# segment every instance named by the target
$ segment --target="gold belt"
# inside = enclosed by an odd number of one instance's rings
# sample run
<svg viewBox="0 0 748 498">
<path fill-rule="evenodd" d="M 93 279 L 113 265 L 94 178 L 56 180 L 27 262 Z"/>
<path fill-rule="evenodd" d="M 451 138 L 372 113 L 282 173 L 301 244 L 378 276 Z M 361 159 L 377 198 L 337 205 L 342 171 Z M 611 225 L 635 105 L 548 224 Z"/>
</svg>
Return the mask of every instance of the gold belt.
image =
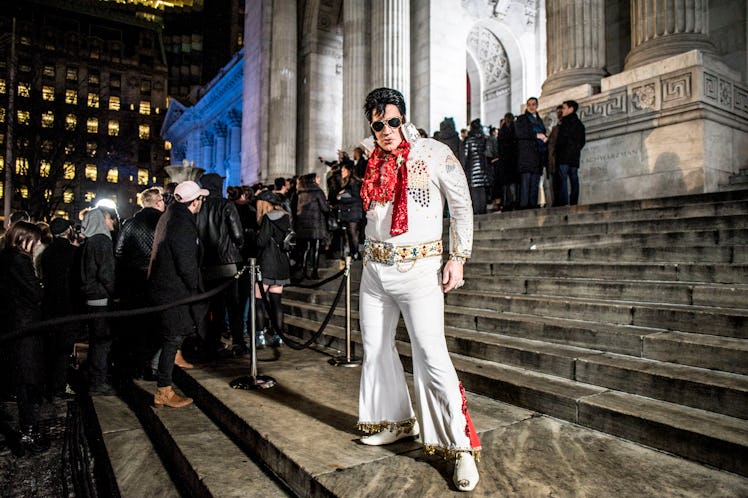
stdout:
<svg viewBox="0 0 748 498">
<path fill-rule="evenodd" d="M 442 253 L 442 241 L 440 240 L 414 245 L 395 245 L 391 243 L 366 239 L 364 246 L 364 262 L 372 261 L 390 266 L 403 262 L 412 261 L 427 257 L 440 256 Z"/>
</svg>

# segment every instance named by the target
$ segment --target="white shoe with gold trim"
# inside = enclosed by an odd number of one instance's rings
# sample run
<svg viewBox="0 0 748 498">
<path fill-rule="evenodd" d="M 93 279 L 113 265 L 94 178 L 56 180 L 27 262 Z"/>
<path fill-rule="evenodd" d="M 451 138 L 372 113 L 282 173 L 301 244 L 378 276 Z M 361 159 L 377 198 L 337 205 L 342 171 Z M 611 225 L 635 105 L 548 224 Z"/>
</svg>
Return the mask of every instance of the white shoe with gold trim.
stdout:
<svg viewBox="0 0 748 498">
<path fill-rule="evenodd" d="M 479 476 L 474 456 L 468 452 L 460 452 L 455 460 L 455 464 L 453 478 L 453 482 L 459 491 L 472 491 L 476 486 L 479 480 Z"/>
<path fill-rule="evenodd" d="M 360 441 L 364 444 L 372 446 L 378 446 L 391 444 L 399 440 L 407 438 L 415 438 L 419 436 L 420 432 L 417 420 L 410 429 L 386 429 L 378 433 L 362 437 Z"/>
</svg>

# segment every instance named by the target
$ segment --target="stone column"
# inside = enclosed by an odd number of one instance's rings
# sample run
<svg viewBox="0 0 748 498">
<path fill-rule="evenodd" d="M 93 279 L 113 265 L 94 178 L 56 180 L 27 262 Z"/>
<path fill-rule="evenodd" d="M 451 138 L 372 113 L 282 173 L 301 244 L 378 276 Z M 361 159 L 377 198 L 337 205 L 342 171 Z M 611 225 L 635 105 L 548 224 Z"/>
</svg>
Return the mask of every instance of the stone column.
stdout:
<svg viewBox="0 0 748 498">
<path fill-rule="evenodd" d="M 292 1 L 273 2 L 270 52 L 269 113 L 267 124 L 269 133 L 268 138 L 268 161 L 266 165 L 268 174 L 266 179 L 271 180 L 276 177 L 285 175 L 295 170 L 297 133 L 297 49 L 297 2 Z"/>
<path fill-rule="evenodd" d="M 235 109 L 231 109 L 227 115 L 227 120 L 229 124 L 228 137 L 228 141 L 227 176 L 225 185 L 239 185 L 241 182 L 240 174 L 241 158 L 241 135 L 242 113 Z"/>
<path fill-rule="evenodd" d="M 217 173 L 221 176 L 225 176 L 225 169 L 224 160 L 226 156 L 226 144 L 227 126 L 222 122 L 218 122 L 213 125 L 214 137 L 214 162 L 210 171 Z"/>
<path fill-rule="evenodd" d="M 405 98 L 406 104 L 410 104 L 410 0 L 377 0 L 376 5 L 372 5 L 371 14 L 371 50 L 372 54 L 371 63 L 371 89 L 384 86 L 399 90 Z"/>
<path fill-rule="evenodd" d="M 199 141 L 200 147 L 200 153 L 198 161 L 199 167 L 209 171 L 213 169 L 213 165 L 214 139 L 213 134 L 207 131 L 201 132 Z"/>
<path fill-rule="evenodd" d="M 542 87 L 542 95 L 552 94 L 566 89 L 585 84 L 600 88 L 600 79 L 605 76 L 604 67 L 606 63 L 605 30 L 605 8 L 603 0 L 546 0 L 547 68 L 547 78 Z"/>
<path fill-rule="evenodd" d="M 364 99 L 370 88 L 368 81 L 370 56 L 371 52 L 369 43 L 370 29 L 369 19 L 367 15 L 367 6 L 370 2 L 366 0 L 345 0 L 343 7 L 344 38 L 343 49 L 343 144 L 345 148 L 358 145 L 361 140 L 369 135 L 369 130 L 364 117 L 363 108 Z"/>
<path fill-rule="evenodd" d="M 714 47 L 708 36 L 708 0 L 631 0 L 631 50 L 626 58 L 625 69 L 631 69 L 661 59 L 696 49 L 713 53 Z"/>
</svg>

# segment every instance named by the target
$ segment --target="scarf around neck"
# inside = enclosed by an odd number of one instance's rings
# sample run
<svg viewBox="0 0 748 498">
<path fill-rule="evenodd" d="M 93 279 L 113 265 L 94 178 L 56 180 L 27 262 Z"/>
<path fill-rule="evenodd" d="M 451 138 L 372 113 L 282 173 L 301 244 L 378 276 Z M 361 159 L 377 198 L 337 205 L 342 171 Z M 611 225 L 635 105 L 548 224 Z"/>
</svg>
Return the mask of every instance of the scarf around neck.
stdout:
<svg viewBox="0 0 748 498">
<path fill-rule="evenodd" d="M 408 232 L 407 190 L 407 169 L 406 165 L 410 149 L 410 143 L 404 139 L 393 152 L 386 152 L 377 145 L 368 162 L 366 171 L 361 190 L 361 195 L 364 210 L 368 210 L 371 202 L 385 203 L 393 201 L 392 221 L 390 234 L 394 236 Z"/>
</svg>

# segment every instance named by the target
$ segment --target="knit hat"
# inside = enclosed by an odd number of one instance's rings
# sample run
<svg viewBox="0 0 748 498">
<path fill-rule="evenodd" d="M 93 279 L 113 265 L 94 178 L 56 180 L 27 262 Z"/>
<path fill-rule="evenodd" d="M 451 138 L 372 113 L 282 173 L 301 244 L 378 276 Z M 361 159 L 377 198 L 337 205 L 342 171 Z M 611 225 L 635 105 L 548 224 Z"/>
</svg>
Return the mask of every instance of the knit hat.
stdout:
<svg viewBox="0 0 748 498">
<path fill-rule="evenodd" d="M 63 218 L 57 217 L 50 221 L 49 225 L 50 231 L 52 235 L 58 235 L 63 233 L 73 225 L 69 220 Z"/>
</svg>

